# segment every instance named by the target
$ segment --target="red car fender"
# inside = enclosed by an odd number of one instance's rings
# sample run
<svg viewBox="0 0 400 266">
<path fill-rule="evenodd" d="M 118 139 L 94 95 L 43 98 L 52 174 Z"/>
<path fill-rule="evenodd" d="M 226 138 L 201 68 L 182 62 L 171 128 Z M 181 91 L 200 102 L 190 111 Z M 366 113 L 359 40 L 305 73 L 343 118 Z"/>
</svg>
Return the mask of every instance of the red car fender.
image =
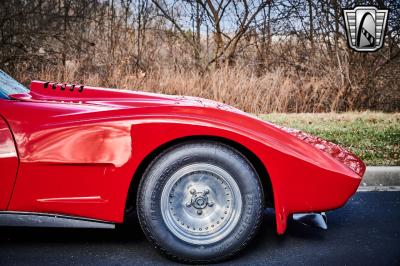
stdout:
<svg viewBox="0 0 400 266">
<path fill-rule="evenodd" d="M 210 125 L 202 125 L 192 120 L 190 124 L 155 121 L 149 119 L 145 122 L 133 126 L 133 145 L 139 147 L 134 157 L 137 165 L 157 147 L 177 139 L 194 136 L 193 131 L 199 137 L 217 137 L 238 143 L 258 157 L 264 165 L 270 177 L 273 191 L 273 195 L 267 195 L 267 197 L 273 196 L 277 227 L 277 231 L 280 235 L 285 231 L 287 218 L 290 214 L 298 212 L 323 211 L 337 208 L 343 205 L 356 190 L 362 178 L 346 167 L 338 167 L 340 172 L 329 169 L 325 169 L 308 162 L 302 161 L 297 158 L 276 150 L 260 140 L 243 132 L 239 132 L 230 128 L 214 127 Z M 260 176 L 262 180 L 268 176 Z M 338 163 L 333 161 L 334 165 Z"/>
<path fill-rule="evenodd" d="M 85 217 L 119 223 L 123 221 L 126 201 L 132 178 L 142 161 L 163 145 L 189 137 L 216 137 L 237 143 L 253 153 L 264 165 L 269 175 L 272 186 L 278 233 L 284 233 L 287 217 L 293 213 L 331 210 L 342 206 L 356 190 L 362 178 L 330 154 L 269 123 L 256 119 L 234 109 L 210 101 L 162 96 L 143 93 L 138 94 L 85 88 L 84 92 L 62 91 L 59 85 L 44 88 L 43 82 L 34 82 L 31 95 L 17 95 L 13 97 L 18 101 L 0 100 L 0 109 L 13 131 L 20 157 L 20 167 L 14 192 L 8 209 L 16 211 L 31 211 L 57 213 Z M 55 97 L 47 96 L 54 92 Z"/>
</svg>

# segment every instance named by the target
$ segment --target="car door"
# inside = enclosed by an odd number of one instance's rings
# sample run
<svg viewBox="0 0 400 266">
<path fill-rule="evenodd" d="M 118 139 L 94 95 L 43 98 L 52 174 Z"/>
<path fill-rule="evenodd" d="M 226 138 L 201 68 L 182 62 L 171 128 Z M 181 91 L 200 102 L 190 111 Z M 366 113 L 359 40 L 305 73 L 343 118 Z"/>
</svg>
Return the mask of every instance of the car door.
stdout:
<svg viewBox="0 0 400 266">
<path fill-rule="evenodd" d="M 0 211 L 6 210 L 12 193 L 17 173 L 18 165 L 18 157 L 12 133 L 8 125 L 0 113 Z"/>
</svg>

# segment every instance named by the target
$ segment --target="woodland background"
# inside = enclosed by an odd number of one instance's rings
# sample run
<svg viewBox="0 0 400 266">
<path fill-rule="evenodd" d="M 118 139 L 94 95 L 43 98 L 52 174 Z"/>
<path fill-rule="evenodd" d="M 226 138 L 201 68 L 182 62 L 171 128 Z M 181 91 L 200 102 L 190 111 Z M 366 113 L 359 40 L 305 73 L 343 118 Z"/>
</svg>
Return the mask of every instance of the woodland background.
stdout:
<svg viewBox="0 0 400 266">
<path fill-rule="evenodd" d="M 400 0 L 383 1 L 313 0 L 185 0 L 0 0 L 0 68 L 27 84 L 32 79 L 37 79 L 176 94 L 200 96 L 227 103 L 252 113 L 284 112 L 332 112 L 374 110 L 389 112 L 400 111 Z M 372 53 L 361 53 L 353 51 L 347 45 L 341 8 L 352 8 L 357 4 L 372 4 L 378 7 L 390 9 L 384 49 Z"/>
</svg>

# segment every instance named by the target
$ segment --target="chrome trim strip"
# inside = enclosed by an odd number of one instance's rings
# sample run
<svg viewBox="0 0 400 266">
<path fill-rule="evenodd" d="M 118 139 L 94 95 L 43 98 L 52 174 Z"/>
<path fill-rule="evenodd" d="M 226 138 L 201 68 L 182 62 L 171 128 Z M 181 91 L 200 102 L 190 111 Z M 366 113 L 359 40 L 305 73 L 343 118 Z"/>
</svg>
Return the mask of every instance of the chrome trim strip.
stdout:
<svg viewBox="0 0 400 266">
<path fill-rule="evenodd" d="M 0 226 L 30 227 L 44 227 L 67 228 L 92 228 L 111 229 L 115 229 L 115 224 L 109 222 L 98 220 L 81 217 L 77 217 L 57 214 L 42 213 L 26 212 L 4 211 L 0 211 Z"/>
</svg>

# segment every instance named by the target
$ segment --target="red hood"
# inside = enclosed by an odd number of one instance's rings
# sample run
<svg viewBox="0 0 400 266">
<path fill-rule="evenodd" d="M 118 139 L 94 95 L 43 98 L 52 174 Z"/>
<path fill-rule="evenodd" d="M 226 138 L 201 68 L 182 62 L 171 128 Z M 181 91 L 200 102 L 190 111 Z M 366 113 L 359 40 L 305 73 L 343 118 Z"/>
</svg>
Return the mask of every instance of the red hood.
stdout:
<svg viewBox="0 0 400 266">
<path fill-rule="evenodd" d="M 126 90 L 114 89 L 110 89 L 61 83 L 37 81 L 32 81 L 30 85 L 31 90 L 29 94 L 15 94 L 9 96 L 15 99 L 29 101 L 40 101 L 61 102 L 82 103 L 92 105 L 99 105 L 111 108 L 124 108 L 145 107 L 165 105 L 175 105 L 192 106 L 213 108 L 241 113 L 243 112 L 231 106 L 214 101 L 196 97 L 182 96 L 176 96 Z"/>
</svg>

